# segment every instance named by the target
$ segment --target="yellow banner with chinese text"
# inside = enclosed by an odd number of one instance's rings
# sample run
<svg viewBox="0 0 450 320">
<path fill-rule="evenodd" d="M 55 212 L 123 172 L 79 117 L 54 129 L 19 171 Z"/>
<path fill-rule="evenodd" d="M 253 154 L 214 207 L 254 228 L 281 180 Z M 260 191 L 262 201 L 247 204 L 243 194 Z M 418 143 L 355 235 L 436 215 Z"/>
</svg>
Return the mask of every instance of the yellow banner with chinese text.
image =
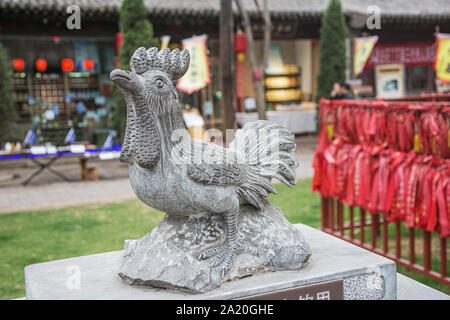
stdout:
<svg viewBox="0 0 450 320">
<path fill-rule="evenodd" d="M 437 42 L 436 52 L 435 59 L 435 63 L 436 77 L 443 82 L 446 83 L 450 82 L 450 34 L 445 34 L 439 33 L 436 38 Z"/>
<path fill-rule="evenodd" d="M 371 53 L 373 48 L 378 40 L 378 36 L 372 36 L 370 37 L 363 37 L 354 39 L 354 77 L 358 76 L 363 70 L 366 63 Z"/>
<path fill-rule="evenodd" d="M 183 49 L 188 49 L 190 54 L 190 65 L 188 70 L 182 78 L 178 80 L 177 87 L 180 90 L 190 94 L 203 88 L 209 84 L 211 80 L 210 76 L 209 63 L 206 45 L 207 35 L 202 35 L 182 40 Z"/>
</svg>

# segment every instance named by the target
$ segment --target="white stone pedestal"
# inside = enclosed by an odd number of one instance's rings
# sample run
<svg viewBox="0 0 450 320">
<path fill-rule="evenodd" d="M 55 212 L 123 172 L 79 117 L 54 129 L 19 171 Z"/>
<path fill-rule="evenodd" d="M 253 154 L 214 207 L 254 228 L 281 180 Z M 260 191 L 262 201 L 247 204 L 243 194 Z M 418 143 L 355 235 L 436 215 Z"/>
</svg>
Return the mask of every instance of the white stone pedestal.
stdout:
<svg viewBox="0 0 450 320">
<path fill-rule="evenodd" d="M 343 293 L 344 299 L 397 299 L 397 276 L 395 262 L 310 227 L 298 223 L 298 227 L 312 247 L 312 255 L 307 266 L 297 271 L 286 271 L 262 273 L 235 281 L 227 282 L 220 288 L 201 294 L 149 287 L 141 287 L 131 286 L 123 282 L 117 273 L 119 264 L 123 251 L 116 251 L 49 262 L 31 265 L 25 268 L 25 275 L 26 295 L 27 299 L 184 299 L 242 299 L 281 290 L 303 287 L 304 291 L 293 298 L 316 298 L 313 288 L 325 291 L 330 281 L 338 282 Z M 303 293 L 311 288 L 311 294 Z M 284 292 L 292 292 L 299 289 L 292 289 Z M 326 293 L 319 296 L 326 299 Z M 321 286 L 311 286 L 314 284 L 321 284 Z M 289 298 L 293 297 L 292 293 Z"/>
</svg>

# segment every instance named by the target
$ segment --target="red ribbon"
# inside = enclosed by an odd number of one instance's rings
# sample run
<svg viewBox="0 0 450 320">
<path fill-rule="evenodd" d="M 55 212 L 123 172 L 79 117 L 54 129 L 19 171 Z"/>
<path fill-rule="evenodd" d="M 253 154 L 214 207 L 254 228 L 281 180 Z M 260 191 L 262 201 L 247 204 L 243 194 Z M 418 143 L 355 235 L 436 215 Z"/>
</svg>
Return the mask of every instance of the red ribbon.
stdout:
<svg viewBox="0 0 450 320">
<path fill-rule="evenodd" d="M 441 237 L 450 237 L 450 151 L 448 146 L 450 105 L 446 102 L 432 103 L 395 103 L 337 100 L 332 102 L 321 99 L 319 111 L 321 130 L 313 161 L 314 175 L 312 183 L 312 190 L 321 192 L 323 196 L 336 198 L 350 206 L 359 206 L 373 213 L 385 214 L 389 221 L 404 221 L 407 228 L 416 227 L 439 233 Z"/>
</svg>

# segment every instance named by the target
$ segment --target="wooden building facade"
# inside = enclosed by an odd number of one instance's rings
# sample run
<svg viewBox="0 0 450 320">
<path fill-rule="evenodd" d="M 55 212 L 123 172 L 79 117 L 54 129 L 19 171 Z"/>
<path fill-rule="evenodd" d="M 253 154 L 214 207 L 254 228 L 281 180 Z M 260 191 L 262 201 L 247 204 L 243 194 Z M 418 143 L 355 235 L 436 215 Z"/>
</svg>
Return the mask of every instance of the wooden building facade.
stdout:
<svg viewBox="0 0 450 320">
<path fill-rule="evenodd" d="M 58 104 L 59 119 L 63 121 L 72 120 L 66 126 L 74 125 L 79 120 L 93 126 L 105 126 L 109 112 L 114 106 L 108 74 L 116 66 L 118 23 L 121 0 L 49 0 L 43 1 L 21 0 L 0 0 L 0 40 L 7 49 L 11 59 L 23 59 L 26 68 L 15 73 L 15 98 L 23 123 L 33 122 L 33 114 Z M 377 65 L 389 63 L 404 64 L 405 70 L 406 96 L 436 91 L 432 61 L 435 31 L 450 33 L 450 10 L 447 0 L 414 1 L 408 0 L 387 1 L 381 0 L 341 0 L 349 29 L 348 49 L 352 48 L 352 38 L 365 35 L 379 35 L 379 40 L 364 71 L 359 77 L 363 86 L 372 87 L 374 95 L 376 91 L 376 78 L 375 69 Z M 272 42 L 278 49 L 284 64 L 297 66 L 299 71 L 293 73 L 295 88 L 301 92 L 299 101 L 311 101 L 315 99 L 319 52 L 318 43 L 321 17 L 328 4 L 328 0 L 306 1 L 268 0 L 272 24 Z M 195 35 L 206 34 L 208 38 L 208 48 L 211 65 L 212 82 L 209 89 L 189 96 L 182 95 L 183 101 L 201 109 L 204 99 L 212 100 L 217 124 L 221 122 L 220 97 L 219 38 L 220 0 L 165 1 L 143 0 L 148 9 L 148 16 L 153 25 L 156 36 L 171 35 L 171 44 L 180 44 L 181 40 Z M 257 60 L 261 59 L 263 28 L 263 19 L 254 1 L 246 0 L 245 4 L 250 16 L 257 46 Z M 66 10 L 69 5 L 78 5 L 81 10 L 81 30 L 67 30 L 66 21 L 69 15 Z M 367 28 L 368 6 L 378 6 L 381 14 L 381 29 L 371 29 Z M 254 93 L 249 63 L 245 58 L 243 76 L 244 96 L 253 97 Z M 62 59 L 71 59 L 74 63 L 72 73 L 61 71 Z M 46 60 L 47 66 L 43 72 L 37 71 L 36 62 L 39 58 Z M 77 108 L 82 102 L 89 117 L 81 120 Z M 234 4 L 235 29 L 240 28 L 240 17 Z M 87 71 L 84 60 L 93 60 L 95 66 Z M 348 65 L 351 66 L 352 50 L 348 50 Z M 349 68 L 348 78 L 353 79 L 352 68 Z"/>
</svg>

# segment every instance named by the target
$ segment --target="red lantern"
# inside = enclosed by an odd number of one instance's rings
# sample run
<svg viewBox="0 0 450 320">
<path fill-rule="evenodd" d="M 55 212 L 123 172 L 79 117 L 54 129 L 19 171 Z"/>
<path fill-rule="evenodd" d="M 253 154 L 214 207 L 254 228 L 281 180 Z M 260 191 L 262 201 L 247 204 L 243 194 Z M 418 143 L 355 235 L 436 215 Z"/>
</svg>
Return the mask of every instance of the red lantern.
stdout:
<svg viewBox="0 0 450 320">
<path fill-rule="evenodd" d="M 94 66 L 95 64 L 93 59 L 85 59 L 84 62 L 84 66 L 85 70 L 90 71 L 94 69 Z"/>
<path fill-rule="evenodd" d="M 117 55 L 119 55 L 121 46 L 122 46 L 123 39 L 123 35 L 122 32 L 118 32 L 116 35 L 116 51 Z"/>
<path fill-rule="evenodd" d="M 61 62 L 61 67 L 63 71 L 68 72 L 72 71 L 74 67 L 74 63 L 72 59 L 63 59 Z"/>
<path fill-rule="evenodd" d="M 23 71 L 25 68 L 25 64 L 24 60 L 19 58 L 20 59 L 14 59 L 13 62 L 13 67 L 15 71 Z"/>
<path fill-rule="evenodd" d="M 235 35 L 234 40 L 234 47 L 235 53 L 245 53 L 247 50 L 247 46 L 246 37 L 244 33 L 240 30 L 238 30 Z"/>
<path fill-rule="evenodd" d="M 46 71 L 47 67 L 47 61 L 44 59 L 38 59 L 35 64 L 37 71 L 42 72 Z"/>
</svg>

